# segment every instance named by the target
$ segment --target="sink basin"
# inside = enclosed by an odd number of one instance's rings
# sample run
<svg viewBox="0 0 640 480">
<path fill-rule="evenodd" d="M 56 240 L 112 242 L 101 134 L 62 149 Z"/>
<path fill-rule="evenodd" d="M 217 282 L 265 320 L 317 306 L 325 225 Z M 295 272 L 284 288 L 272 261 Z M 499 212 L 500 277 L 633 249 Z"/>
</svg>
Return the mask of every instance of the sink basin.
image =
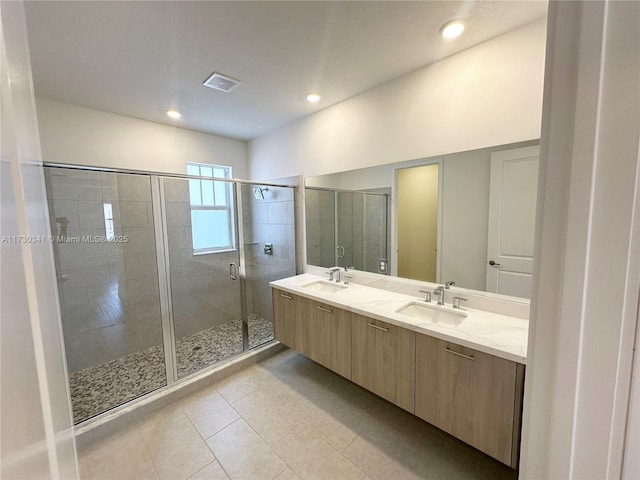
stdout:
<svg viewBox="0 0 640 480">
<path fill-rule="evenodd" d="M 336 283 L 325 281 L 316 281 L 302 286 L 302 288 L 312 291 L 320 293 L 335 293 L 343 290 L 349 287 L 348 286 Z"/>
<path fill-rule="evenodd" d="M 440 325 L 450 327 L 456 327 L 467 317 L 466 313 L 460 312 L 454 312 L 424 303 L 416 302 L 409 302 L 395 312 L 415 319 L 422 320 L 436 325 Z"/>
</svg>

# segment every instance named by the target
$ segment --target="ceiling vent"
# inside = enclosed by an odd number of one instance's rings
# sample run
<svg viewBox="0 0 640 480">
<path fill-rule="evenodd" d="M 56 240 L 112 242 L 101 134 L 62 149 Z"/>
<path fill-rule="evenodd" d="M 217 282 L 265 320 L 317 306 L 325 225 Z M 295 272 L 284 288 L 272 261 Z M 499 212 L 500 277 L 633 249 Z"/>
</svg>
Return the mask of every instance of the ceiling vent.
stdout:
<svg viewBox="0 0 640 480">
<path fill-rule="evenodd" d="M 204 86 L 227 93 L 234 89 L 237 85 L 241 83 L 240 81 L 234 79 L 215 72 L 203 83 Z"/>
</svg>

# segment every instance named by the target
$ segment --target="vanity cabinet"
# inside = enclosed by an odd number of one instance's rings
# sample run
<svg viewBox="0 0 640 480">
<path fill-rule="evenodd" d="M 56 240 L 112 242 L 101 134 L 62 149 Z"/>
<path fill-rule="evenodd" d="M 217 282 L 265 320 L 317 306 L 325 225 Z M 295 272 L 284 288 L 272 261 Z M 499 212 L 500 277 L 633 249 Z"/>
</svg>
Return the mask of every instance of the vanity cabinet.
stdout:
<svg viewBox="0 0 640 480">
<path fill-rule="evenodd" d="M 307 327 L 307 356 L 318 363 L 323 365 L 346 378 L 351 379 L 352 364 L 351 343 L 351 333 L 350 312 L 312 300 L 306 299 L 305 304 Z"/>
<path fill-rule="evenodd" d="M 352 381 L 391 402 L 412 413 L 414 413 L 415 359 L 415 342 L 416 334 L 412 331 L 384 322 L 356 314 L 351 314 L 352 365 Z"/>
<path fill-rule="evenodd" d="M 389 323 L 358 314 L 324 303 L 273 288 L 273 296 L 275 336 L 279 341 L 368 390 L 389 401 L 507 465 L 516 469 L 518 462 L 525 367 L 521 364 Z"/>
<path fill-rule="evenodd" d="M 272 289 L 274 320 L 274 330 L 275 338 L 285 345 L 303 354 L 307 355 L 307 337 L 306 304 L 308 300 L 275 288 Z"/>
<path fill-rule="evenodd" d="M 513 468 L 517 467 L 524 372 L 523 365 L 421 334 L 416 334 L 416 379 L 415 414 L 421 418 Z"/>
</svg>

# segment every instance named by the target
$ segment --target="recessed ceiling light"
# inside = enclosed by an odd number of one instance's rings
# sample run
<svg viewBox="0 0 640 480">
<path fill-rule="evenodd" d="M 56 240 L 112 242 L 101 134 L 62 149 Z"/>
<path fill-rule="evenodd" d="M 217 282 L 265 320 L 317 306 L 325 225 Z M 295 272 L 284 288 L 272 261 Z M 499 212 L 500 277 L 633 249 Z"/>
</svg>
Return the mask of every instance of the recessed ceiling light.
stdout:
<svg viewBox="0 0 640 480">
<path fill-rule="evenodd" d="M 462 34 L 465 28 L 464 23 L 460 20 L 455 20 L 445 23 L 440 30 L 440 34 L 446 39 L 452 39 L 457 37 Z"/>
<path fill-rule="evenodd" d="M 306 95 L 306 97 L 307 101 L 311 103 L 316 103 L 320 100 L 321 96 L 319 93 L 315 92 L 311 92 Z"/>
<path fill-rule="evenodd" d="M 166 115 L 173 119 L 178 119 L 182 116 L 180 112 L 174 109 L 167 109 L 166 111 Z"/>
</svg>

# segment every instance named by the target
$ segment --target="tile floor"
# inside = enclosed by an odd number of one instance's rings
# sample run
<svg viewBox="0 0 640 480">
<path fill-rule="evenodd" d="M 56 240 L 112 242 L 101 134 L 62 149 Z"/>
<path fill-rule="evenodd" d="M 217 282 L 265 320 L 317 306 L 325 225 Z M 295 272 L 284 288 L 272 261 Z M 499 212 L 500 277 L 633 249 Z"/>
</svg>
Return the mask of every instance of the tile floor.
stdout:
<svg viewBox="0 0 640 480">
<path fill-rule="evenodd" d="M 94 480 L 187 479 L 328 479 L 332 480 L 363 479 L 517 479 L 516 472 L 458 441 L 291 350 L 287 350 L 169 407 L 80 453 L 81 478 Z"/>
<path fill-rule="evenodd" d="M 75 372 L 70 373 L 69 378 L 74 420 L 76 424 L 166 385 L 164 354 L 162 346 L 154 346 L 104 363 Z M 178 378 L 182 378 L 227 358 L 242 351 L 242 319 L 215 326 L 192 335 L 177 338 L 176 349 Z M 248 317 L 249 349 L 261 345 L 273 339 L 273 323 L 252 313 Z"/>
</svg>

